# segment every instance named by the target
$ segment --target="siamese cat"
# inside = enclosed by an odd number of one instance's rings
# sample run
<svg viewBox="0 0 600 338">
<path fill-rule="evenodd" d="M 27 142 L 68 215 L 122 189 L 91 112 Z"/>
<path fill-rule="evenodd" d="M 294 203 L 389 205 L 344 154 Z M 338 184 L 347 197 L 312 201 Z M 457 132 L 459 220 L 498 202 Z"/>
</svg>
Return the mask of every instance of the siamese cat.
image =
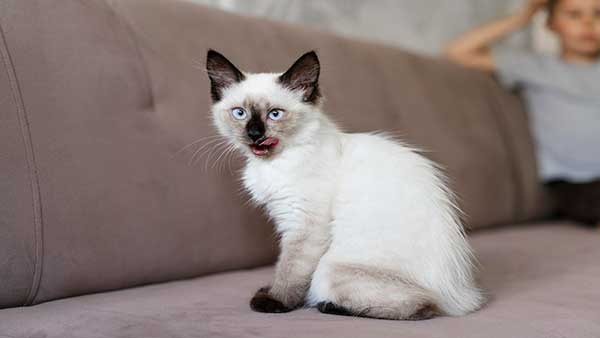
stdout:
<svg viewBox="0 0 600 338">
<path fill-rule="evenodd" d="M 471 249 L 466 239 L 452 192 L 447 187 L 444 175 L 437 165 L 423 156 L 414 148 L 381 134 L 369 133 L 344 133 L 322 110 L 322 97 L 319 85 L 320 63 L 316 53 L 311 51 L 303 55 L 284 73 L 243 73 L 217 51 L 209 50 L 206 66 L 210 81 L 214 125 L 246 159 L 242 182 L 256 204 L 263 205 L 275 223 L 281 248 L 272 285 L 259 289 L 249 303 L 254 311 L 274 313 L 288 312 L 302 306 L 315 307 L 323 313 L 398 320 L 421 320 L 440 315 L 460 316 L 477 310 L 485 299 L 475 281 L 475 265 Z"/>
</svg>

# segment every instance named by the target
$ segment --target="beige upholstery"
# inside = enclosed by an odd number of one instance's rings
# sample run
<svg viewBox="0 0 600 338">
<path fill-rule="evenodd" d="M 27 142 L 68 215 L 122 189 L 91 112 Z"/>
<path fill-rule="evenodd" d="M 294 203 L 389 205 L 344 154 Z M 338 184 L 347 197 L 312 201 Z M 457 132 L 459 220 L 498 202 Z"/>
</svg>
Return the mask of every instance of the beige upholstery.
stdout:
<svg viewBox="0 0 600 338">
<path fill-rule="evenodd" d="M 551 337 L 596 338 L 600 335 L 600 267 L 597 263 L 600 256 L 600 232 L 564 223 L 546 223 L 481 231 L 473 234 L 472 240 L 482 266 L 482 281 L 490 296 L 490 301 L 483 309 L 466 317 L 456 318 L 443 317 L 421 322 L 404 322 L 324 315 L 314 309 L 297 311 L 286 314 L 266 314 L 252 312 L 247 303 L 258 286 L 270 282 L 273 268 L 245 270 L 182 281 L 54 301 L 29 308 L 0 310 L 0 332 L 12 337 L 102 338 L 107 337 L 129 338 L 150 337 L 289 338 L 349 338 L 399 337 L 422 338 L 447 337 L 476 338 L 547 338 Z"/>
</svg>

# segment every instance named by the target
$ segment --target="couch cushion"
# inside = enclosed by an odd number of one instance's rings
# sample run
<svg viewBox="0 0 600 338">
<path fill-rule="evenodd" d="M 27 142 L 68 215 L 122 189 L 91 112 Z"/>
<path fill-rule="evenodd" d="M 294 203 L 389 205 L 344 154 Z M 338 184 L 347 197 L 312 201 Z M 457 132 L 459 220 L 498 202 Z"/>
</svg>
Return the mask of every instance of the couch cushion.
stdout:
<svg viewBox="0 0 600 338">
<path fill-rule="evenodd" d="M 28 308 L 0 310 L 0 333 L 14 338 L 37 337 L 89 337 L 128 337 L 229 337 L 233 338 L 252 337 L 341 337 L 348 338 L 396 337 L 431 338 L 435 337 L 540 338 L 556 337 L 595 338 L 600 337 L 600 264 L 600 233 L 596 230 L 583 229 L 570 224 L 555 223 L 502 228 L 475 233 L 471 238 L 482 264 L 482 281 L 490 296 L 490 301 L 482 310 L 462 318 L 443 317 L 421 322 L 399 322 L 323 315 L 313 309 L 296 311 L 288 314 L 264 314 L 252 312 L 248 306 L 249 298 L 255 290 L 271 281 L 273 268 L 266 268 L 215 275 L 189 280 L 55 301 Z"/>
<path fill-rule="evenodd" d="M 0 286 L 0 307 L 22 305 L 34 292 L 34 275 L 39 267 L 36 258 L 41 255 L 40 238 L 41 233 L 39 195 L 38 185 L 35 178 L 35 162 L 33 156 L 27 119 L 25 115 L 21 93 L 12 64 L 12 60 L 7 48 L 2 28 L 0 25 Z"/>
<path fill-rule="evenodd" d="M 238 193 L 239 188 L 228 169 L 204 170 L 204 161 L 195 166 L 188 164 L 189 157 L 176 152 L 186 144 L 212 130 L 206 119 L 207 100 L 189 103 L 197 116 L 187 127 L 172 127 L 169 122 L 184 119 L 177 107 L 164 107 L 162 98 L 154 99 L 147 74 L 130 30 L 104 1 L 65 0 L 61 2 L 8 0 L 0 2 L 0 23 L 5 39 L 0 39 L 0 230 L 0 307 L 24 305 L 67 296 L 195 276 L 217 271 L 268 264 L 275 254 L 270 225 L 252 208 L 244 205 L 246 198 Z"/>
</svg>

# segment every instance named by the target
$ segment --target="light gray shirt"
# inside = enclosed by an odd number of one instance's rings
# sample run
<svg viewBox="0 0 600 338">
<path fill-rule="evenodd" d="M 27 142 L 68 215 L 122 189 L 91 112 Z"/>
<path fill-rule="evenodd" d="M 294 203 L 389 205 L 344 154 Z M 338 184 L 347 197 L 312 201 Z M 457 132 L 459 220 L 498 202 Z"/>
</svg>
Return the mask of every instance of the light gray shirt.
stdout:
<svg viewBox="0 0 600 338">
<path fill-rule="evenodd" d="M 521 89 L 529 114 L 530 126 L 535 142 L 539 170 L 541 178 L 546 181 L 561 179 L 573 182 L 585 182 L 600 178 L 600 62 L 590 65 L 566 63 L 557 57 L 518 50 L 495 49 L 493 54 L 497 75 L 503 84 L 512 88 L 517 87 Z"/>
</svg>

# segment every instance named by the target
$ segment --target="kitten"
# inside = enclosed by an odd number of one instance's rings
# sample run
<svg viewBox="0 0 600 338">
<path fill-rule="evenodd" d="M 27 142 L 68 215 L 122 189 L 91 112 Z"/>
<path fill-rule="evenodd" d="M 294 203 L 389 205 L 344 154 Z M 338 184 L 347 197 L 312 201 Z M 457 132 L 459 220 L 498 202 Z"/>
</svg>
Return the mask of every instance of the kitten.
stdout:
<svg viewBox="0 0 600 338">
<path fill-rule="evenodd" d="M 215 126 L 247 159 L 242 181 L 255 203 L 265 206 L 270 217 L 275 221 L 281 249 L 272 286 L 261 288 L 251 300 L 251 309 L 261 312 L 287 312 L 306 304 L 325 313 L 387 319 L 420 320 L 439 315 L 463 315 L 478 309 L 484 300 L 475 284 L 473 257 L 464 235 L 453 196 L 444 183 L 445 178 L 436 165 L 410 147 L 378 134 L 344 134 L 321 110 L 322 98 L 319 87 L 320 64 L 315 51 L 304 54 L 283 74 L 263 73 L 259 74 L 243 73 L 222 55 L 210 49 L 207 56 L 207 67 L 214 104 L 212 110 Z"/>
</svg>

